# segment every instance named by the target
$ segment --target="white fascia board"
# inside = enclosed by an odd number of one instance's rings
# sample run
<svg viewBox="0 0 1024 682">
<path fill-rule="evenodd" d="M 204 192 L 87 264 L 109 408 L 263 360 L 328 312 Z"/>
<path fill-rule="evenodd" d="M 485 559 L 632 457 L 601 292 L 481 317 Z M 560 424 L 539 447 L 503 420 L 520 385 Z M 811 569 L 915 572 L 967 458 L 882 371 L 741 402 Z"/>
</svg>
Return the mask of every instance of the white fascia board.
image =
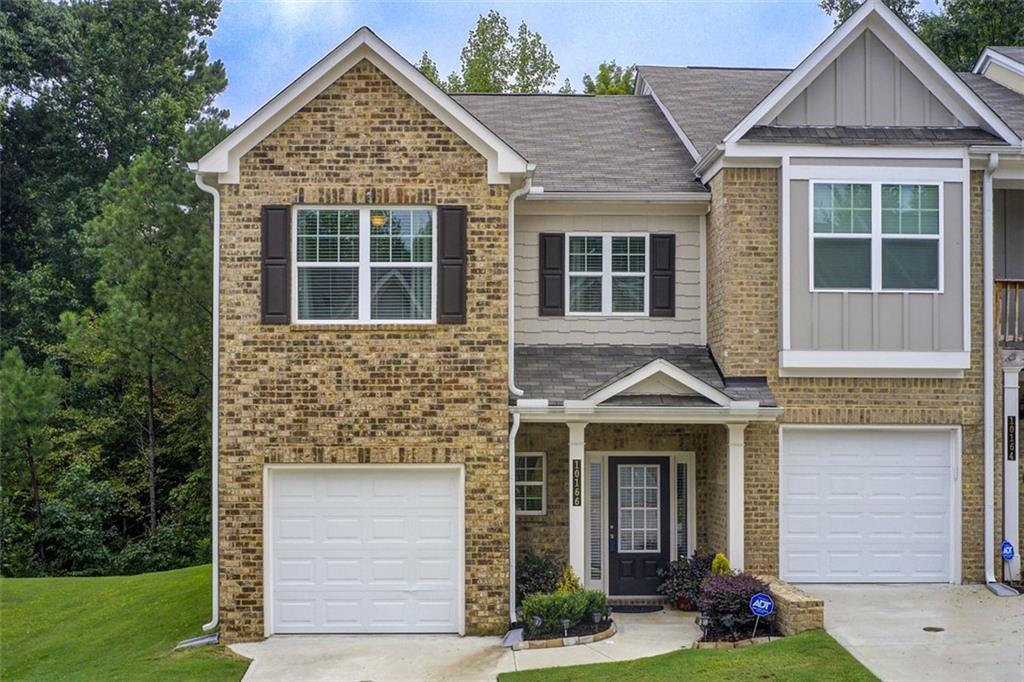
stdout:
<svg viewBox="0 0 1024 682">
<path fill-rule="evenodd" d="M 780 375 L 787 376 L 931 377 L 958 378 L 971 364 L 970 352 L 954 351 L 817 351 L 783 350 L 779 354 Z"/>
<path fill-rule="evenodd" d="M 1018 136 L 947 66 L 880 0 L 866 0 L 850 17 L 815 49 L 724 137 L 726 143 L 739 141 L 752 127 L 773 118 L 788 106 L 838 55 L 864 32 L 870 28 L 919 80 L 932 88 L 935 93 L 959 120 L 980 119 L 1009 144 L 1021 144 Z M 948 93 L 936 92 L 941 85 Z"/>
<path fill-rule="evenodd" d="M 587 401 L 592 404 L 597 405 L 619 394 L 633 386 L 657 374 L 661 374 L 723 407 L 729 406 L 734 402 L 731 398 L 712 386 L 665 360 L 660 358 L 653 361 L 615 382 L 588 396 Z"/>
<path fill-rule="evenodd" d="M 783 413 L 783 408 L 774 407 L 742 408 L 716 407 L 603 407 L 597 406 L 587 411 L 575 410 L 556 406 L 545 408 L 525 408 L 515 407 L 511 409 L 512 413 L 520 415 L 522 422 L 541 423 L 563 423 L 585 416 L 588 423 L 628 423 L 673 424 L 744 423 L 752 421 L 776 421 Z"/>
<path fill-rule="evenodd" d="M 530 164 L 517 152 L 421 73 L 411 64 L 367 27 L 359 29 L 255 112 L 226 138 L 198 161 L 196 172 L 217 175 L 220 184 L 237 184 L 239 180 L 239 163 L 242 156 L 360 61 L 366 59 L 379 69 L 487 159 L 488 181 L 492 184 L 507 184 L 513 175 L 530 173 Z"/>
<path fill-rule="evenodd" d="M 709 203 L 711 199 L 711 192 L 568 192 L 545 191 L 526 195 L 526 201 L 567 202 L 636 203 Z"/>
<path fill-rule="evenodd" d="M 1024 77 L 1024 63 L 1019 62 L 990 48 L 985 48 L 973 68 L 972 73 L 981 75 L 985 75 L 985 70 L 990 62 L 997 64 Z"/>
</svg>

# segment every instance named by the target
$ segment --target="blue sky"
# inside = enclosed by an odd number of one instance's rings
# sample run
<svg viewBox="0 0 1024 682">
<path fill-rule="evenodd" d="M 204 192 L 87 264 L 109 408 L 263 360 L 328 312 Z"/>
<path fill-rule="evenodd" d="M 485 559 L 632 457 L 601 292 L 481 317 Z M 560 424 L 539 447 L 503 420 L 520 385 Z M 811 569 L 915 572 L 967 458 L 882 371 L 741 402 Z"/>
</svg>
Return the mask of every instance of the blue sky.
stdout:
<svg viewBox="0 0 1024 682">
<path fill-rule="evenodd" d="M 513 29 L 524 19 L 532 30 L 540 32 L 559 65 L 558 86 L 567 76 L 579 92 L 583 73 L 593 73 L 601 61 L 614 59 L 621 64 L 756 66 L 794 66 L 829 33 L 833 21 L 818 8 L 817 0 L 664 0 L 657 2 L 491 2 L 450 1 L 426 2 L 345 2 L 338 0 L 224 0 L 216 34 L 208 41 L 211 55 L 224 61 L 230 84 L 217 103 L 231 110 L 231 123 L 238 123 L 359 27 L 366 24 L 407 58 L 415 62 L 425 49 L 436 61 L 443 76 L 459 67 L 459 54 L 478 16 L 494 7 L 504 14 Z M 922 7 L 934 7 L 934 0 L 923 0 Z"/>
</svg>

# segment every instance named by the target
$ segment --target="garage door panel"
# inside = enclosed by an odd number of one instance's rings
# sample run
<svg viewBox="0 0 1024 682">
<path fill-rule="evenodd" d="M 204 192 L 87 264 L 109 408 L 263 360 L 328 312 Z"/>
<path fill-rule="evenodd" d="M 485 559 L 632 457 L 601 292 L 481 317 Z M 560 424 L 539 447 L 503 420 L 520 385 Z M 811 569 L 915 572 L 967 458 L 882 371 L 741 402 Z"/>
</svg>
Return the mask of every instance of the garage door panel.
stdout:
<svg viewBox="0 0 1024 682">
<path fill-rule="evenodd" d="M 279 633 L 346 633 L 457 632 L 459 623 L 461 539 L 459 535 L 459 474 L 455 469 L 355 469 L 340 467 L 331 470 L 271 471 L 272 612 L 273 630 Z"/>
<path fill-rule="evenodd" d="M 780 571 L 785 579 L 808 582 L 946 581 L 950 578 L 951 488 L 952 455 L 949 431 L 792 430 L 783 431 L 780 503 Z"/>
</svg>

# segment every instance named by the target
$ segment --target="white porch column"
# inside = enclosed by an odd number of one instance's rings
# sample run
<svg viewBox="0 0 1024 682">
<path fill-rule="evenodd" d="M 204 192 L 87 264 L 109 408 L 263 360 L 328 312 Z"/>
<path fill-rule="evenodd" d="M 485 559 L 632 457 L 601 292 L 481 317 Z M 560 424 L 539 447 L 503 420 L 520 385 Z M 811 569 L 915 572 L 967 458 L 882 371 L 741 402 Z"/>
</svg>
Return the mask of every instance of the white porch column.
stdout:
<svg viewBox="0 0 1024 682">
<path fill-rule="evenodd" d="M 569 431 L 569 473 L 568 477 L 569 517 L 569 564 L 581 581 L 585 581 L 586 531 L 584 509 L 584 502 L 586 498 L 585 485 L 586 477 L 584 473 L 585 435 L 586 422 L 573 422 L 567 424 Z"/>
<path fill-rule="evenodd" d="M 732 569 L 743 570 L 744 566 L 744 433 L 747 423 L 731 423 L 726 425 L 728 430 L 728 558 Z"/>
<path fill-rule="evenodd" d="M 1003 358 L 1003 457 L 1004 469 L 1003 473 L 1004 491 L 1004 538 L 1013 544 L 1016 553 L 1012 561 L 1003 561 L 1004 570 L 1003 579 L 1016 581 L 1021 579 L 1021 538 L 1019 530 L 1019 481 L 1020 423 L 1019 405 L 1020 397 L 1020 375 L 1024 362 L 1024 351 L 1004 351 Z"/>
</svg>

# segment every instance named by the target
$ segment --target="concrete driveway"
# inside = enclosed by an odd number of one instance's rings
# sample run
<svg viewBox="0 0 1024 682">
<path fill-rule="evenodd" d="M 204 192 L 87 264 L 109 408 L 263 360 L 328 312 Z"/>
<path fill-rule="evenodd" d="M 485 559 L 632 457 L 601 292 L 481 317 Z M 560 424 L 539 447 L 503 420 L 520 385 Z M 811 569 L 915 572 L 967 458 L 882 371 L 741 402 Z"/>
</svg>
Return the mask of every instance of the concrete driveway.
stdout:
<svg viewBox="0 0 1024 682">
<path fill-rule="evenodd" d="M 614 637 L 592 644 L 561 648 L 514 651 L 500 646 L 500 639 L 493 637 L 461 637 L 445 635 L 321 636 L 304 635 L 276 636 L 264 641 L 231 645 L 233 651 L 252 660 L 243 682 L 287 680 L 376 681 L 493 680 L 498 674 L 509 671 L 624 660 L 651 656 L 691 646 L 700 633 L 693 621 L 694 615 L 671 610 L 652 614 L 615 614 L 618 631 Z"/>
<path fill-rule="evenodd" d="M 996 597 L 983 586 L 973 585 L 827 585 L 800 585 L 801 590 L 825 600 L 825 627 L 830 634 L 876 675 L 886 681 L 1017 681 L 1024 680 L 1024 597 Z M 926 632 L 926 628 L 943 628 L 940 632 Z"/>
</svg>

